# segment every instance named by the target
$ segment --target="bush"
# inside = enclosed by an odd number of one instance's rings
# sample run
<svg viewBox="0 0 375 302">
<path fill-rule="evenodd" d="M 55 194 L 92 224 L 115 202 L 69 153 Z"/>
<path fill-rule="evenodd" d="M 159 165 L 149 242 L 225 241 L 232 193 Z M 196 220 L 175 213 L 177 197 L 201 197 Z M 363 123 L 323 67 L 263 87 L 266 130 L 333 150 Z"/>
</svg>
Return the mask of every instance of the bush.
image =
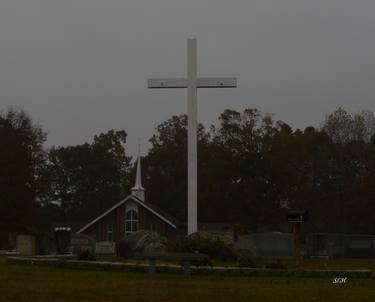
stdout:
<svg viewBox="0 0 375 302">
<path fill-rule="evenodd" d="M 230 260 L 235 259 L 235 254 L 232 252 L 233 242 L 232 238 L 228 236 L 215 235 L 207 232 L 197 232 L 190 235 L 180 239 L 176 243 L 175 250 L 179 252 L 191 252 L 189 253 L 197 252 L 207 254 L 210 258 L 222 260 Z"/>
<path fill-rule="evenodd" d="M 233 250 L 237 258 L 238 264 L 239 266 L 244 267 L 258 267 L 259 257 L 257 249 L 253 242 L 245 237 L 246 238 L 238 241 L 237 241 L 233 248 Z"/>
<path fill-rule="evenodd" d="M 238 250 L 236 250 L 237 259 L 238 263 L 238 266 L 243 267 L 247 267 L 254 268 L 259 266 L 257 263 L 259 259 L 256 258 L 253 254 L 248 251 L 250 250 L 240 249 Z"/>
<path fill-rule="evenodd" d="M 124 257 L 130 256 L 134 253 L 150 252 L 159 251 L 165 251 L 167 244 L 167 239 L 154 232 L 146 231 L 138 231 L 127 236 L 119 242 L 118 247 L 118 255 Z"/>
<path fill-rule="evenodd" d="M 265 267 L 265 268 L 278 269 L 287 269 L 287 266 L 285 264 L 284 265 L 280 259 L 276 259 L 271 262 L 266 264 Z"/>
<path fill-rule="evenodd" d="M 90 250 L 86 249 L 79 251 L 77 255 L 77 259 L 80 260 L 93 261 L 95 260 L 95 256 Z"/>
<path fill-rule="evenodd" d="M 216 255 L 215 258 L 215 259 L 223 261 L 234 261 L 237 259 L 236 255 L 233 250 L 232 246 L 225 246 L 227 247 L 223 247 L 218 250 Z"/>
</svg>

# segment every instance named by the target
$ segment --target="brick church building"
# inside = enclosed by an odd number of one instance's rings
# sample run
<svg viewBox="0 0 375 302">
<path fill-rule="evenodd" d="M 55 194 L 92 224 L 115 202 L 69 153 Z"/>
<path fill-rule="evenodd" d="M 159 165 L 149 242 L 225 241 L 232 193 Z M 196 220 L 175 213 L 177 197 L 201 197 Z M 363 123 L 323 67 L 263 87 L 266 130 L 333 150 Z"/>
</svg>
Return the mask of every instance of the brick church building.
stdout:
<svg viewBox="0 0 375 302">
<path fill-rule="evenodd" d="M 170 240 L 176 239 L 177 233 L 177 225 L 175 219 L 164 212 L 150 202 L 145 200 L 145 190 L 142 186 L 141 179 L 141 158 L 138 152 L 137 167 L 135 185 L 131 190 L 131 194 L 94 219 L 76 232 L 79 234 L 93 235 L 97 241 L 112 241 L 117 243 L 127 235 L 140 230 L 147 230 L 156 232 L 161 235 L 166 237 Z"/>
</svg>

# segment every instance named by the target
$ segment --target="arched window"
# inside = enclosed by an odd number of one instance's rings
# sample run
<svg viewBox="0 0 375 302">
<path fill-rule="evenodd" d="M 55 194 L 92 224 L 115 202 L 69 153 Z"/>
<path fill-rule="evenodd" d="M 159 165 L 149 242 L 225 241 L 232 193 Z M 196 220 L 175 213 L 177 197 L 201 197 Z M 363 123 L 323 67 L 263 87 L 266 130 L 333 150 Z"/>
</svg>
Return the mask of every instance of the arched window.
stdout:
<svg viewBox="0 0 375 302">
<path fill-rule="evenodd" d="M 138 211 L 134 209 L 130 209 L 126 211 L 126 217 L 125 230 L 125 234 L 127 235 L 134 232 L 138 231 Z"/>
</svg>

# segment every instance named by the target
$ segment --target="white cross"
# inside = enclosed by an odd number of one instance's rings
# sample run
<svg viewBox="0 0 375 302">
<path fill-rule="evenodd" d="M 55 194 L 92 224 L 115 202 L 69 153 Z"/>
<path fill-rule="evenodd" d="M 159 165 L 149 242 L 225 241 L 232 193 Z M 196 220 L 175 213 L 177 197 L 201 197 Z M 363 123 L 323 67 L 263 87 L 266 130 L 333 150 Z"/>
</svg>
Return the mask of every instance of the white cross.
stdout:
<svg viewBox="0 0 375 302">
<path fill-rule="evenodd" d="M 197 43 L 196 39 L 187 39 L 187 78 L 148 79 L 148 88 L 187 88 L 188 108 L 188 234 L 194 233 L 198 230 L 197 219 L 197 88 L 233 88 L 237 87 L 237 82 L 236 78 L 197 78 Z"/>
</svg>

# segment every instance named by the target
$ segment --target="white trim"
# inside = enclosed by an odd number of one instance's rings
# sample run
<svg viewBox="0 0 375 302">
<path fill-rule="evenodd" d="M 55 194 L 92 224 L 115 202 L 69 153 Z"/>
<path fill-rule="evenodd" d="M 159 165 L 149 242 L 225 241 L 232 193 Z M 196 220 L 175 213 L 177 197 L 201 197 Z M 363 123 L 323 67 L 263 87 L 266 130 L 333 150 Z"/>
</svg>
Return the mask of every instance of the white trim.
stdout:
<svg viewBox="0 0 375 302">
<path fill-rule="evenodd" d="M 125 208 L 125 234 L 127 235 L 132 233 L 136 231 L 134 230 L 138 231 L 139 227 L 139 212 L 138 207 L 139 209 L 137 202 L 134 202 L 130 201 L 126 203 Z M 128 212 L 132 212 L 130 219 L 128 219 Z M 127 228 L 127 224 L 130 223 L 130 227 L 129 231 Z M 137 217 L 135 220 L 133 214 L 136 213 Z M 134 228 L 134 227 L 134 222 L 136 226 L 136 228 Z"/>
<path fill-rule="evenodd" d="M 137 202 L 147 209 L 162 220 L 174 228 L 177 229 L 177 227 L 174 223 L 162 216 L 154 210 L 146 205 L 146 204 L 142 202 L 137 200 Z"/>
<path fill-rule="evenodd" d="M 111 212 L 119 206 L 125 202 L 132 197 L 131 195 L 129 196 L 123 200 L 116 204 L 108 210 L 96 218 L 86 225 L 76 232 L 78 234 L 82 232 L 91 226 L 99 220 Z"/>
<path fill-rule="evenodd" d="M 135 202 L 129 202 L 126 204 L 125 211 L 126 212 L 132 210 L 136 210 L 134 211 L 138 212 L 138 204 Z"/>
<path fill-rule="evenodd" d="M 166 218 L 162 216 L 143 202 L 133 195 L 129 195 L 128 197 L 116 204 L 108 210 L 93 220 L 76 232 L 78 235 L 94 224 L 102 218 L 123 204 L 130 199 L 134 200 L 135 201 L 142 206 L 151 212 L 165 222 L 177 230 L 177 226 L 172 222 Z"/>
</svg>

